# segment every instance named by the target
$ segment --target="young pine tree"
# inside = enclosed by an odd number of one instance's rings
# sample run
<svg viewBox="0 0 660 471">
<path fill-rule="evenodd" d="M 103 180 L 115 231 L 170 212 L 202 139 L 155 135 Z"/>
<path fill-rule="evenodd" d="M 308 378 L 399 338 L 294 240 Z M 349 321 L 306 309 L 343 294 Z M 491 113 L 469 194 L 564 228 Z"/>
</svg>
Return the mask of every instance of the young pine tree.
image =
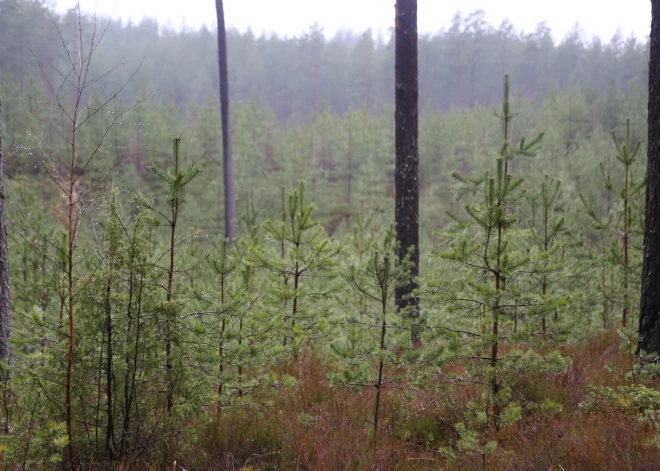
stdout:
<svg viewBox="0 0 660 471">
<path fill-rule="evenodd" d="M 290 192 L 287 198 L 283 198 L 283 209 L 281 221 L 266 220 L 264 224 L 265 238 L 272 243 L 268 246 L 252 246 L 251 255 L 258 264 L 271 272 L 274 276 L 271 292 L 273 303 L 287 325 L 287 330 L 284 334 L 283 345 L 289 345 L 296 352 L 304 341 L 325 336 L 330 328 L 327 322 L 328 309 L 323 302 L 335 289 L 328 281 L 336 277 L 335 269 L 340 248 L 324 235 L 323 227 L 312 217 L 316 207 L 312 204 L 305 204 L 305 184 L 300 182 L 298 189 Z"/>
<path fill-rule="evenodd" d="M 515 147 L 510 144 L 510 124 L 513 118 L 509 102 L 509 81 L 507 75 L 504 82 L 504 100 L 499 118 L 503 124 L 503 141 L 496 159 L 494 174 L 487 172 L 480 178 L 468 180 L 456 175 L 460 179 L 477 188 L 482 194 L 482 201 L 466 205 L 465 209 L 470 219 L 464 226 L 466 230 L 450 237 L 450 246 L 448 250 L 434 252 L 434 257 L 449 262 L 457 267 L 462 276 L 450 284 L 430 282 L 431 293 L 439 295 L 441 302 L 446 303 L 451 311 L 462 313 L 467 323 L 458 320 L 451 328 L 458 329 L 465 324 L 465 330 L 478 329 L 472 335 L 480 340 L 473 344 L 478 361 L 485 360 L 488 364 L 484 372 L 487 391 L 485 396 L 487 423 L 494 428 L 499 428 L 502 405 L 500 394 L 503 388 L 499 375 L 503 363 L 507 358 L 500 355 L 500 344 L 507 336 L 502 333 L 503 323 L 514 309 L 531 306 L 540 303 L 513 288 L 510 282 L 529 269 L 530 259 L 524 252 L 516 248 L 516 241 L 509 235 L 517 220 L 513 211 L 521 197 L 521 179 L 514 179 L 509 170 L 509 162 L 520 157 L 533 157 L 539 148 L 543 134 L 538 135 L 530 141 L 522 137 Z M 473 231 L 478 228 L 481 235 L 481 239 L 475 239 Z M 481 357 L 481 349 L 487 349 L 491 352 L 485 357 Z"/>
<path fill-rule="evenodd" d="M 584 196 L 580 194 L 586 213 L 592 221 L 592 226 L 601 233 L 601 253 L 599 259 L 601 266 L 601 288 L 603 293 L 604 313 L 604 325 L 607 326 L 607 311 L 613 307 L 619 307 L 621 311 L 621 326 L 627 328 L 632 307 L 636 304 L 637 296 L 633 294 L 640 290 L 630 287 L 641 277 L 641 235 L 643 231 L 643 196 L 646 183 L 644 176 L 640 178 L 636 164 L 641 145 L 640 140 L 633 144 L 630 126 L 630 118 L 626 122 L 626 136 L 624 142 L 620 142 L 613 130 L 612 137 L 615 145 L 617 161 L 621 164 L 622 182 L 620 187 L 616 188 L 613 177 L 606 173 L 602 163 L 603 186 L 607 193 L 608 206 L 599 215 L 594 206 L 587 202 Z M 610 274 L 610 287 L 606 288 L 606 273 Z"/>
<path fill-rule="evenodd" d="M 551 315 L 555 328 L 559 320 L 559 309 L 563 301 L 560 284 L 563 265 L 563 249 L 560 238 L 566 230 L 565 225 L 565 214 L 561 212 L 562 200 L 561 182 L 546 175 L 539 190 L 531 193 L 529 201 L 531 212 L 528 219 L 528 224 L 531 232 L 532 244 L 530 251 L 530 257 L 534 265 L 533 269 L 535 282 L 529 289 L 540 290 L 543 303 L 532 312 L 541 318 L 541 334 L 545 342 L 548 336 L 547 318 Z M 517 316 L 515 320 L 517 328 Z"/>
<path fill-rule="evenodd" d="M 409 257 L 400 260 L 396 252 L 397 245 L 395 232 L 391 228 L 380 241 L 370 251 L 368 260 L 362 265 L 351 265 L 346 276 L 350 288 L 357 291 L 358 296 L 372 302 L 378 309 L 350 310 L 345 322 L 347 334 L 343 341 L 330 344 L 333 350 L 345 364 L 347 368 L 340 374 L 330 377 L 334 384 L 345 384 L 356 387 L 372 386 L 376 389 L 373 417 L 374 432 L 378 430 L 381 400 L 384 387 L 390 381 L 386 377 L 385 365 L 397 362 L 396 347 L 401 341 L 401 333 L 405 331 L 401 316 L 397 314 L 393 301 L 395 292 L 398 287 L 408 282 L 411 266 Z"/>
<path fill-rule="evenodd" d="M 168 194 L 166 211 L 158 209 L 154 201 L 149 200 L 143 195 L 137 195 L 135 199 L 139 204 L 156 213 L 160 216 L 169 230 L 166 272 L 165 302 L 162 307 L 163 330 L 165 353 L 165 366 L 167 378 L 166 408 L 169 413 L 174 405 L 175 374 L 172 348 L 174 339 L 178 334 L 178 305 L 174 302 L 174 280 L 176 271 L 175 256 L 176 249 L 181 240 L 180 235 L 177 231 L 184 201 L 185 187 L 199 174 L 200 170 L 194 163 L 182 169 L 180 152 L 181 138 L 177 135 L 173 139 L 173 164 L 171 169 L 163 170 L 151 165 L 151 169 L 162 181 Z"/>
</svg>

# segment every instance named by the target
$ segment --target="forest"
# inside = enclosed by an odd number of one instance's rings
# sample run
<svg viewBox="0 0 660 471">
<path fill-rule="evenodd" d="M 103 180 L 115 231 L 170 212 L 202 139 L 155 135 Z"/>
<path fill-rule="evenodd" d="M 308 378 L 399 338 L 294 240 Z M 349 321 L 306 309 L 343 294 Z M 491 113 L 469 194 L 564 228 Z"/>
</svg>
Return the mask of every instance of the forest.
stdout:
<svg viewBox="0 0 660 471">
<path fill-rule="evenodd" d="M 507 21 L 493 26 L 483 10 L 457 15 L 436 34 L 417 34 L 417 0 L 397 0 L 389 35 L 343 30 L 329 36 L 319 23 L 292 37 L 225 29 L 222 0 L 217 0 L 218 29 L 173 29 L 148 18 L 136 23 L 94 15 L 77 7 L 61 15 L 43 0 L 0 0 L 0 470 L 581 470 L 660 470 L 660 237 L 660 131 L 660 0 L 652 0 L 653 25 L 637 37 L 585 38 L 578 24 L 558 42 L 546 23 L 524 32 Z"/>
</svg>

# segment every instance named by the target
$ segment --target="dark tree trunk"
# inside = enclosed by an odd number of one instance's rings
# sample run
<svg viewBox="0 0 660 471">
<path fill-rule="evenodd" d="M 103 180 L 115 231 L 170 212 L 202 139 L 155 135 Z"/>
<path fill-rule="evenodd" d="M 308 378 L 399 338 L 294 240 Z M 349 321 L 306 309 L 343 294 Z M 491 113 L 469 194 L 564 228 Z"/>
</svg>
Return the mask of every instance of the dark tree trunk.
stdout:
<svg viewBox="0 0 660 471">
<path fill-rule="evenodd" d="M 7 225 L 7 217 L 5 203 L 4 164 L 2 149 L 2 135 L 0 130 L 0 360 L 9 364 L 11 363 L 12 351 L 10 343 L 11 323 L 10 325 L 11 311 L 9 285 L 9 269 L 8 248 Z M 1 378 L 4 382 L 9 378 Z M 1 111 L 1 102 L 0 104 L 0 113 Z"/>
<path fill-rule="evenodd" d="M 236 235 L 236 229 L 234 223 L 236 217 L 234 183 L 233 166 L 233 152 L 229 106 L 229 93 L 228 70 L 226 35 L 223 0 L 216 0 L 216 5 L 218 29 L 218 47 L 220 82 L 220 97 L 222 126 L 223 148 L 224 180 L 225 237 L 229 240 L 232 245 Z"/>
<path fill-rule="evenodd" d="M 418 170 L 419 163 L 418 148 L 418 53 L 417 30 L 417 0 L 396 0 L 396 41 L 395 64 L 395 101 L 396 105 L 395 118 L 396 135 L 395 196 L 396 201 L 395 220 L 397 239 L 400 244 L 398 256 L 402 259 L 411 247 L 415 247 L 410 259 L 414 264 L 409 283 L 396 290 L 396 302 L 399 309 L 412 305 L 413 309 L 411 316 L 418 316 L 418 298 L 406 298 L 415 288 L 413 280 L 419 273 L 419 203 Z"/>
<path fill-rule="evenodd" d="M 649 353 L 660 353 L 660 197 L 660 0 L 652 0 L 652 19 L 650 41 L 649 83 L 648 112 L 648 157 L 646 199 L 646 217 L 644 241 L 644 252 L 640 311 L 638 352 L 643 351 Z"/>
</svg>

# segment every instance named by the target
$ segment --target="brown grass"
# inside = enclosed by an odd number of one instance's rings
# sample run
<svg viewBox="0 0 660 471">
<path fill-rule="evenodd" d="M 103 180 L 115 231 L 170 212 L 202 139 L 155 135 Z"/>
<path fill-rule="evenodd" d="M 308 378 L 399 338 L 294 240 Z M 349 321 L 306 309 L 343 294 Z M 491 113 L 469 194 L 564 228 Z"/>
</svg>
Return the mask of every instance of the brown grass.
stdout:
<svg viewBox="0 0 660 471">
<path fill-rule="evenodd" d="M 442 446 L 454 447 L 458 436 L 453 425 L 463 420 L 468 403 L 482 395 L 482 386 L 474 384 L 457 384 L 442 379 L 414 393 L 414 399 L 406 399 L 399 389 L 389 388 L 384 396 L 382 428 L 376 436 L 372 432 L 374 390 L 331 389 L 327 376 L 332 366 L 310 353 L 285 371 L 299 379 L 295 388 L 269 390 L 266 395 L 273 403 L 267 408 L 226 410 L 200 433 L 200 440 L 179 463 L 190 471 L 200 469 L 253 471 L 262 470 L 454 470 L 484 470 L 482 456 L 457 452 L 456 460 L 447 460 L 437 451 Z M 577 406 L 588 394 L 587 385 L 626 385 L 625 373 L 630 368 L 630 357 L 619 351 L 617 333 L 609 332 L 588 342 L 560 347 L 562 354 L 570 356 L 573 361 L 565 373 L 528 375 L 509 382 L 515 396 L 522 405 L 528 401 L 539 403 L 546 399 L 561 403 L 564 410 L 552 414 L 525 408 L 521 420 L 497 433 L 498 449 L 486 458 L 485 469 L 502 470 L 660 470 L 660 449 L 648 443 L 655 430 L 615 411 L 589 414 Z M 615 366 L 614 370 L 607 370 L 605 363 Z M 460 365 L 452 365 L 453 370 L 461 369 Z"/>
</svg>

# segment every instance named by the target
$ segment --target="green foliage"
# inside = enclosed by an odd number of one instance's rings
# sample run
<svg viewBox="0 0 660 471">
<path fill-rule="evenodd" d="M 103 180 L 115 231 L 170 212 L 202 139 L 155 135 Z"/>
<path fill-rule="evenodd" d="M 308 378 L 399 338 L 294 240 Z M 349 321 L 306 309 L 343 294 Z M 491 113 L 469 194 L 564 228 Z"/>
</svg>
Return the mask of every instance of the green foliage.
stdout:
<svg viewBox="0 0 660 471">
<path fill-rule="evenodd" d="M 249 254 L 259 242 L 237 241 L 237 247 L 231 250 L 227 240 L 221 240 L 216 251 L 217 255 L 209 258 L 210 266 L 219 287 L 219 298 L 214 300 L 206 299 L 204 303 L 210 305 L 213 318 L 206 322 L 197 324 L 199 334 L 203 335 L 218 346 L 214 355 L 199 359 L 205 361 L 217 362 L 219 374 L 217 382 L 219 408 L 234 403 L 245 406 L 250 403 L 250 396 L 264 387 L 275 387 L 294 384 L 296 380 L 287 375 L 276 376 L 269 369 L 284 358 L 289 351 L 279 341 L 279 335 L 286 329 L 282 319 L 268 310 L 265 300 L 269 285 L 268 277 L 257 271 L 254 261 L 249 260 Z"/>
<path fill-rule="evenodd" d="M 537 373 L 554 373 L 565 370 L 568 362 L 557 353 L 541 355 L 532 350 L 522 351 L 506 344 L 530 342 L 535 334 L 532 325 L 519 327 L 519 319 L 542 318 L 542 336 L 546 339 L 545 317 L 567 305 L 566 295 L 560 287 L 560 272 L 565 268 L 556 245 L 565 225 L 564 216 L 551 217 L 561 197 L 560 182 L 545 178 L 539 189 L 528 197 L 522 179 L 512 177 L 513 166 L 521 157 L 531 158 L 539 153 L 543 132 L 528 142 L 523 136 L 513 147 L 509 141 L 513 116 L 509 99 L 509 84 L 507 76 L 504 83 L 504 98 L 501 114 L 497 115 L 503 124 L 504 141 L 496 158 L 494 174 L 486 172 L 478 179 L 454 175 L 468 189 L 460 194 L 471 197 L 473 202 L 465 204 L 466 220 L 455 218 L 455 223 L 437 236 L 448 248 L 432 250 L 432 260 L 439 265 L 444 261 L 452 272 L 437 271 L 436 277 L 427 277 L 423 293 L 446 314 L 439 326 L 453 344 L 453 358 L 466 358 L 466 375 L 446 375 L 448 380 L 476 382 L 484 386 L 480 399 L 469 403 L 464 421 L 455 425 L 458 436 L 456 451 L 481 456 L 484 468 L 498 441 L 493 440 L 494 433 L 517 422 L 521 418 L 522 408 L 514 398 L 509 383 L 517 377 Z M 541 410 L 549 412 L 559 410 L 561 406 L 548 400 L 538 405 Z M 441 452 L 452 459 L 456 457 L 454 449 L 444 447 Z M 521 211 L 529 200 L 530 213 Z"/>
<path fill-rule="evenodd" d="M 589 394 L 585 400 L 580 403 L 580 407 L 587 411 L 592 413 L 599 412 L 606 412 L 607 409 L 612 409 L 637 418 L 641 421 L 647 422 L 655 426 L 660 426 L 659 418 L 657 416 L 657 411 L 660 410 L 660 392 L 640 384 L 633 384 L 621 386 L 614 388 L 602 386 L 589 388 Z"/>
<path fill-rule="evenodd" d="M 629 330 L 627 343 L 632 350 L 634 346 L 632 340 L 635 331 L 633 314 L 638 304 L 640 290 L 638 281 L 641 277 L 643 220 L 643 196 L 646 185 L 645 177 L 638 167 L 637 157 L 641 147 L 641 140 L 633 145 L 630 119 L 626 119 L 626 141 L 620 142 L 614 130 L 611 135 L 616 149 L 616 159 L 621 165 L 622 174 L 615 180 L 609 173 L 612 169 L 608 161 L 600 164 L 603 187 L 606 193 L 606 197 L 600 208 L 589 203 L 581 193 L 580 198 L 594 230 L 599 234 L 600 244 L 598 256 L 594 258 L 594 265 L 601 270 L 600 292 L 603 309 L 602 319 L 603 325 L 607 326 L 616 309 L 622 309 L 621 324 L 625 330 Z"/>
<path fill-rule="evenodd" d="M 214 235 L 222 233 L 219 120 L 212 73 L 199 74 L 200 67 L 215 70 L 213 33 L 160 31 L 154 21 L 108 27 L 114 50 L 99 48 L 101 65 L 119 54 L 130 64 L 136 44 L 152 41 L 142 80 L 126 88 L 134 102 L 155 94 L 138 108 L 116 99 L 104 114 L 93 115 L 80 133 L 81 151 L 98 155 L 78 179 L 81 190 L 114 186 L 85 207 L 92 216 L 79 222 L 73 267 L 76 319 L 75 363 L 72 377 L 74 440 L 81 464 L 140 459 L 160 465 L 183 455 L 196 456 L 213 427 L 249 418 L 252 430 L 241 431 L 242 449 L 278 453 L 289 441 L 269 429 L 287 418 L 289 403 L 276 404 L 273 397 L 300 396 L 306 407 L 291 419 L 308 436 L 326 428 L 345 435 L 343 416 L 330 426 L 320 419 L 317 396 L 331 394 L 334 408 L 347 391 L 359 400 L 357 436 L 366 438 L 364 420 L 372 420 L 380 438 L 400 429 L 404 438 L 442 449 L 441 454 L 460 465 L 465 457 L 480 457 L 486 468 L 510 443 L 497 444 L 498 434 L 527 415 L 561 415 L 568 403 L 564 394 L 541 390 L 537 377 L 580 376 L 581 364 L 567 374 L 568 358 L 552 350 L 558 343 L 580 341 L 609 326 L 616 311 L 634 320 L 640 274 L 643 215 L 643 147 L 635 137 L 645 135 L 644 88 L 632 82 L 645 71 L 629 68 L 623 73 L 574 37 L 555 47 L 546 28 L 521 36 L 509 29 L 489 30 L 481 13 L 456 17 L 446 33 L 419 39 L 421 57 L 445 57 L 446 61 L 422 61 L 421 91 L 428 99 L 420 116 L 421 261 L 419 344 L 412 345 L 410 320 L 393 309 L 392 294 L 411 267 L 397 258 L 392 230 L 393 173 L 390 44 L 367 34 L 329 39 L 315 26 L 300 40 L 229 32 L 234 100 L 232 119 L 242 236 L 233 246 Z M 66 156 L 65 147 L 40 122 L 62 118 L 48 105 L 49 91 L 7 50 L 22 50 L 11 36 L 0 56 L 0 90 L 5 108 L 2 125 L 6 140 L 15 363 L 12 382 L 0 384 L 1 416 L 10 433 L 0 436 L 0 461 L 28 469 L 48 468 L 66 458 L 63 402 L 67 259 L 59 190 L 47 187 L 48 169 L 40 152 Z M 14 16 L 0 15 L 0 39 L 16 31 L 35 44 L 38 57 L 54 57 L 49 42 L 34 41 L 52 14 L 38 4 L 0 0 L 0 9 L 21 7 Z M 628 386 L 616 389 L 594 388 L 584 403 L 585 411 L 612 409 L 637 418 L 656 408 L 654 390 Z M 498 133 L 484 105 L 502 99 L 494 81 L 501 68 L 493 58 L 509 50 L 512 79 L 522 93 L 511 99 L 506 80 Z M 411 411 L 426 393 L 433 403 L 453 405 L 440 422 L 431 415 L 401 417 L 396 410 L 399 397 Z M 625 48 L 613 39 L 607 58 L 642 64 L 642 43 Z M 634 351 L 634 321 L 619 331 L 626 354 Z M 653 357 L 633 371 L 637 380 L 658 375 Z M 300 365 L 323 358 L 323 375 L 310 379 Z M 172 156 L 166 142 L 176 130 L 186 135 L 186 159 L 176 137 Z M 123 114 L 95 152 L 94 147 L 112 114 Z M 468 94 L 460 75 L 474 64 L 475 86 Z M 599 74 L 586 80 L 586 60 Z M 97 96 L 88 103 L 90 114 L 101 105 Z M 54 20 L 70 27 L 75 14 Z M 302 179 L 307 182 L 288 192 L 283 189 Z M 24 18 L 34 18 L 44 16 L 29 29 Z M 289 465 L 300 457 L 277 456 Z M 474 394 L 457 401 L 469 385 Z M 632 115 L 624 128 L 620 112 Z M 574 211 L 581 197 L 583 212 Z"/>
<path fill-rule="evenodd" d="M 392 301 L 395 289 L 405 281 L 410 269 L 408 258 L 400 261 L 395 252 L 396 244 L 394 231 L 391 227 L 371 250 L 366 261 L 361 265 L 350 265 L 344 276 L 351 292 L 355 293 L 347 307 L 347 316 L 341 322 L 347 337 L 331 342 L 331 348 L 347 367 L 341 373 L 331 376 L 331 383 L 335 385 L 346 384 L 356 387 L 373 386 L 375 382 L 378 389 L 382 383 L 383 367 L 385 363 L 396 365 L 400 359 L 396 356 L 402 337 L 406 338 L 404 317 L 393 311 Z M 360 303 L 362 298 L 378 308 L 362 307 Z M 358 257 L 362 254 L 358 251 Z"/>
<path fill-rule="evenodd" d="M 312 217 L 316 208 L 313 204 L 305 204 L 305 185 L 301 180 L 297 190 L 290 192 L 287 197 L 282 189 L 282 215 L 280 220 L 266 219 L 264 223 L 265 238 L 269 243 L 265 245 L 253 245 L 249 252 L 252 259 L 271 274 L 271 280 L 269 292 L 271 299 L 270 305 L 288 326 L 288 332 L 284 333 L 283 345 L 291 345 L 292 351 L 298 351 L 307 340 L 326 336 L 329 331 L 328 319 L 330 311 L 326 302 L 336 288 L 331 281 L 336 277 L 335 267 L 340 250 L 339 245 L 325 237 L 323 227 Z"/>
</svg>

